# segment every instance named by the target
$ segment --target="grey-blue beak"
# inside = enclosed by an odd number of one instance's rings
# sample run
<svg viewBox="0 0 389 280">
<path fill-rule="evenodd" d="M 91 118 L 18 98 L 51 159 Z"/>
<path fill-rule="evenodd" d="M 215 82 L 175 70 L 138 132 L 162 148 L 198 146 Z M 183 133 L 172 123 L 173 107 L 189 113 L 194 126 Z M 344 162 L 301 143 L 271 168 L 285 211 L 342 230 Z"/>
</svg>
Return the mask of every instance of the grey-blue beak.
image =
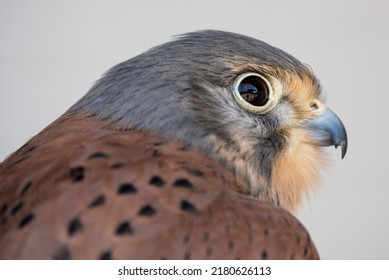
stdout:
<svg viewBox="0 0 389 280">
<path fill-rule="evenodd" d="M 334 112 L 328 108 L 326 108 L 326 111 L 321 115 L 313 119 L 306 122 L 306 126 L 312 133 L 310 134 L 315 141 L 321 146 L 330 146 L 334 145 L 336 148 L 341 145 L 341 154 L 343 159 L 346 154 L 347 150 L 347 135 L 346 130 L 342 122 L 338 116 Z"/>
</svg>

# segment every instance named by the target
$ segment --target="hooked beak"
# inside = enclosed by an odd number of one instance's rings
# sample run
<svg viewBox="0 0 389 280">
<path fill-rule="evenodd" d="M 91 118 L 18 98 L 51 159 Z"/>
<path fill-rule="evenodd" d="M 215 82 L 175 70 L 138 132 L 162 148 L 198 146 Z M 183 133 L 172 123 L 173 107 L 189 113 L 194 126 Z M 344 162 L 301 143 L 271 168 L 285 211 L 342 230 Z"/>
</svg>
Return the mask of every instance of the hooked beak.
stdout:
<svg viewBox="0 0 389 280">
<path fill-rule="evenodd" d="M 315 141 L 321 146 L 330 146 L 334 145 L 336 147 L 341 146 L 341 154 L 343 159 L 346 154 L 347 150 L 347 134 L 344 126 L 342 122 L 338 116 L 334 112 L 327 107 L 323 114 L 313 119 L 306 122 L 305 125 L 312 133 L 310 134 Z"/>
</svg>

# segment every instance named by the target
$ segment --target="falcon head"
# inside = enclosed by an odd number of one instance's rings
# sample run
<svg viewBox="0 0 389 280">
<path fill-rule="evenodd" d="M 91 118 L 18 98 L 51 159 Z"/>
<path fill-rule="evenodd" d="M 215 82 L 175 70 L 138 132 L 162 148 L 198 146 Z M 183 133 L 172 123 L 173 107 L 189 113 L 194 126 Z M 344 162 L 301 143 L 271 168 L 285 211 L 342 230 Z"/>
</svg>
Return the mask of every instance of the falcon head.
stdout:
<svg viewBox="0 0 389 280">
<path fill-rule="evenodd" d="M 347 150 L 347 134 L 341 121 L 324 103 L 319 83 L 309 68 L 287 53 L 258 40 L 244 36 L 220 31 L 201 31 L 184 35 L 113 67 L 98 81 L 84 97 L 69 109 L 68 113 L 75 114 L 106 120 L 115 125 L 116 129 L 127 130 L 134 129 L 163 135 L 169 138 L 178 140 L 188 147 L 205 153 L 232 171 L 244 187 L 236 187 L 239 192 L 272 202 L 293 211 L 309 189 L 317 183 L 319 170 L 325 162 L 322 146 L 341 146 L 343 158 Z"/>
</svg>

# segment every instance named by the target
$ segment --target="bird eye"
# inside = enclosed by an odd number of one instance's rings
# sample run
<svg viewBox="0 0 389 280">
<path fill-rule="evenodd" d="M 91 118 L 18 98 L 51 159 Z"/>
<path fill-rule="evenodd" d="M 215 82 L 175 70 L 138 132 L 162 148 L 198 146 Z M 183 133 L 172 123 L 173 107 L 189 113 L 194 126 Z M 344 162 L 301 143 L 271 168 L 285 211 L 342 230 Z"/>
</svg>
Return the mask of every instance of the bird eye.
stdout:
<svg viewBox="0 0 389 280">
<path fill-rule="evenodd" d="M 282 86 L 280 82 L 273 77 L 265 77 L 259 74 L 249 72 L 251 73 L 246 73 L 239 76 L 236 78 L 233 88 L 233 95 L 238 104 L 249 112 L 257 114 L 263 114 L 271 110 L 276 105 L 282 91 Z"/>
<path fill-rule="evenodd" d="M 269 92 L 266 82 L 263 80 L 258 76 L 257 76 L 252 75 L 245 78 L 239 83 L 238 87 L 238 91 L 242 98 L 246 101 L 254 106 L 263 106 L 268 102 Z"/>
</svg>

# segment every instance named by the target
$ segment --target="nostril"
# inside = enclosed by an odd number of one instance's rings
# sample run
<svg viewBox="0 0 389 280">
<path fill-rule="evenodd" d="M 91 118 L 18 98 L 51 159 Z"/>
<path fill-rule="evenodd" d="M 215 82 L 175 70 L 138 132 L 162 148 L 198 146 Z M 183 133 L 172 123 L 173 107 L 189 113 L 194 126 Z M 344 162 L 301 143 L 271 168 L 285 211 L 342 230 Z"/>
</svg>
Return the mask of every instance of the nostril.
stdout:
<svg viewBox="0 0 389 280">
<path fill-rule="evenodd" d="M 319 110 L 320 106 L 318 102 L 316 101 L 318 100 L 314 100 L 310 105 L 312 111 L 314 111 Z"/>
</svg>

